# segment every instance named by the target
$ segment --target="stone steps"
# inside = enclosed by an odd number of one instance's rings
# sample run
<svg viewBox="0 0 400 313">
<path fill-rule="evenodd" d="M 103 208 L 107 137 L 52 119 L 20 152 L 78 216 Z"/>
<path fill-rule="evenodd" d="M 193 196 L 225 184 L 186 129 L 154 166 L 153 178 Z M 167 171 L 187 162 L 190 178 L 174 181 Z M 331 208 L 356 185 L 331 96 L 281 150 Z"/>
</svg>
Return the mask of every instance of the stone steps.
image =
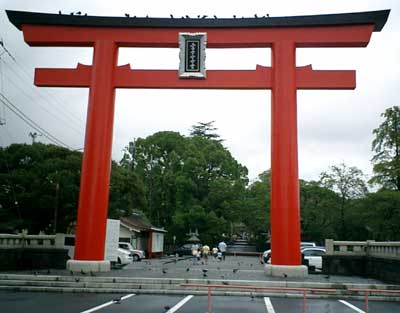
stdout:
<svg viewBox="0 0 400 313">
<path fill-rule="evenodd" d="M 255 290 L 244 288 L 247 286 L 277 288 L 302 288 L 325 289 L 336 289 L 335 293 L 308 293 L 306 298 L 341 298 L 364 299 L 364 293 L 360 293 L 350 292 L 349 289 L 379 289 L 388 290 L 399 289 L 399 286 L 393 285 L 375 285 L 340 283 L 295 282 L 283 281 L 256 281 L 234 280 L 221 280 L 152 278 L 106 277 L 38 275 L 0 274 L 0 290 L 25 291 L 50 292 L 107 293 L 116 293 L 155 294 L 175 294 L 183 295 L 187 294 L 202 295 L 206 295 L 208 291 L 205 287 L 185 287 L 180 284 L 219 285 L 222 287 L 211 290 L 212 295 L 239 296 L 268 296 L 291 297 L 303 297 L 302 291 L 276 290 Z M 369 296 L 371 299 L 382 300 L 400 301 L 400 295 L 395 295 L 389 296 L 379 294 Z"/>
</svg>

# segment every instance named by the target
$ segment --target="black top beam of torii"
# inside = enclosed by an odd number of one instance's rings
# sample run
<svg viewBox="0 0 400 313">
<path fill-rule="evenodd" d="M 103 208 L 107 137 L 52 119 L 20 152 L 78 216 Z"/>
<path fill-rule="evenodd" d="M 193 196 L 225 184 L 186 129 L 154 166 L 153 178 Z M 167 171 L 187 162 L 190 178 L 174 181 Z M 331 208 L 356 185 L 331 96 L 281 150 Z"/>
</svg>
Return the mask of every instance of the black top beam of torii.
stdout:
<svg viewBox="0 0 400 313">
<path fill-rule="evenodd" d="M 137 17 L 105 17 L 81 15 L 53 14 L 30 12 L 7 10 L 7 14 L 10 21 L 20 30 L 23 24 L 40 25 L 81 26 L 112 27 L 135 28 L 144 28 L 148 27 L 155 28 L 246 28 L 269 27 L 330 26 L 351 25 L 374 24 L 374 31 L 381 31 L 387 20 L 390 10 L 370 11 L 364 12 L 333 14 L 314 15 L 306 16 L 274 17 L 242 18 L 159 18 Z"/>
</svg>

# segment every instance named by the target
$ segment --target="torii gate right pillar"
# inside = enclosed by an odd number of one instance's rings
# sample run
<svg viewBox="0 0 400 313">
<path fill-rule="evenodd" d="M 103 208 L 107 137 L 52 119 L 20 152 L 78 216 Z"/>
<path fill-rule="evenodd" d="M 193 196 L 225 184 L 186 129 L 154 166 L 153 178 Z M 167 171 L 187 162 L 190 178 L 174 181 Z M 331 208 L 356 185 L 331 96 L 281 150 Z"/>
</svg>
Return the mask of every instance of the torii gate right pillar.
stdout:
<svg viewBox="0 0 400 313">
<path fill-rule="evenodd" d="M 276 41 L 272 46 L 272 103 L 271 114 L 272 118 L 271 135 L 271 246 L 274 247 L 272 265 L 266 265 L 267 274 L 275 276 L 298 276 L 303 277 L 307 275 L 307 267 L 301 265 L 300 242 L 300 216 L 298 170 L 297 118 L 296 75 L 296 47 L 294 41 Z"/>
</svg>

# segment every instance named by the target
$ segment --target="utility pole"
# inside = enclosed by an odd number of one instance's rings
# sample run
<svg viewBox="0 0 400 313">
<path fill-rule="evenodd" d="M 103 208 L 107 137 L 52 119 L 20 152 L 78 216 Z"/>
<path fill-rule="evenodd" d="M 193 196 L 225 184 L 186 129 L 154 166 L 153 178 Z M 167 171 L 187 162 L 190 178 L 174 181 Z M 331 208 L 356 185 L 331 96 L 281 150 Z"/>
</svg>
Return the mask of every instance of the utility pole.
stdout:
<svg viewBox="0 0 400 313">
<path fill-rule="evenodd" d="M 43 135 L 39 133 L 39 134 L 35 132 L 31 133 L 33 132 L 30 132 L 29 135 L 32 139 L 32 145 L 34 144 L 36 139 L 38 136 L 42 136 Z"/>
<path fill-rule="evenodd" d="M 58 213 L 59 195 L 59 188 L 60 190 L 59 182 L 57 182 L 56 185 L 55 205 L 54 216 L 53 233 L 56 234 L 57 232 L 57 225 Z"/>
</svg>

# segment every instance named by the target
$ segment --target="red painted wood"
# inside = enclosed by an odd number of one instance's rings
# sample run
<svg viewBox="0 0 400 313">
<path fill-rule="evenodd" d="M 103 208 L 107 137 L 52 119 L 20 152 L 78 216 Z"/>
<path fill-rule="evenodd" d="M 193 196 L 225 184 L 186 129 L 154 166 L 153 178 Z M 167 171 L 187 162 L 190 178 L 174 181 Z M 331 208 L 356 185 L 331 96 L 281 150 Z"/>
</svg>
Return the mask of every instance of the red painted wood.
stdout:
<svg viewBox="0 0 400 313">
<path fill-rule="evenodd" d="M 84 65 L 79 63 L 76 69 L 49 68 L 36 68 L 34 78 L 34 85 L 42 87 L 90 87 L 91 78 L 92 74 L 92 66 Z"/>
<path fill-rule="evenodd" d="M 229 28 L 221 29 L 207 28 L 189 29 L 81 27 L 22 25 L 26 42 L 32 46 L 77 46 L 94 47 L 94 59 L 93 66 L 80 66 L 76 69 L 36 69 L 35 84 L 42 86 L 57 86 L 90 87 L 89 103 L 78 215 L 78 224 L 75 260 L 102 260 L 104 256 L 105 227 L 107 214 L 114 107 L 115 88 L 173 88 L 272 89 L 272 142 L 271 197 L 272 263 L 280 265 L 301 265 L 300 248 L 300 220 L 297 142 L 297 112 L 296 93 L 297 89 L 355 89 L 355 71 L 314 71 L 310 67 L 296 68 L 295 57 L 296 47 L 363 47 L 368 44 L 374 25 L 368 25 L 309 27 Z M 117 47 L 157 47 L 178 48 L 178 32 L 207 32 L 207 48 L 238 48 L 271 47 L 273 59 L 272 68 L 259 67 L 254 71 L 207 71 L 207 79 L 178 79 L 178 71 L 142 70 L 131 70 L 129 66 L 116 67 L 117 61 Z"/>
<path fill-rule="evenodd" d="M 91 47 L 96 40 L 108 40 L 115 41 L 119 47 L 161 47 L 178 48 L 178 32 L 207 32 L 207 48 L 240 48 L 263 47 L 271 47 L 273 42 L 284 40 L 294 41 L 297 47 L 363 47 L 368 44 L 374 25 L 370 25 L 337 26 L 321 27 L 256 28 L 236 28 L 224 29 L 196 28 L 183 29 L 179 28 L 173 29 L 126 28 L 76 27 L 36 25 L 23 25 L 24 38 L 27 43 L 32 46 L 82 46 Z"/>
<path fill-rule="evenodd" d="M 113 78 L 113 72 L 117 63 L 117 47 L 113 41 L 99 41 L 95 43 L 93 63 L 94 68 L 91 74 L 91 78 L 85 140 L 85 146 L 82 163 L 82 167 L 76 237 L 74 260 L 91 260 L 95 261 L 104 259 L 107 212 L 108 212 L 110 171 L 114 112 L 114 104 L 115 92 Z"/>
<path fill-rule="evenodd" d="M 271 137 L 271 249 L 271 263 L 275 265 L 301 265 L 300 244 L 300 219 L 299 196 L 297 140 L 297 120 L 295 43 L 290 41 L 282 41 L 274 44 L 272 48 L 272 56 L 273 78 L 271 118 L 272 116 Z"/>
<path fill-rule="evenodd" d="M 272 85 L 271 76 L 271 68 L 257 65 L 256 70 L 211 70 L 207 71 L 207 79 L 179 79 L 177 70 L 131 70 L 129 65 L 117 67 L 115 73 L 115 88 L 142 88 L 183 89 L 187 88 L 194 89 L 271 89 Z M 355 71 L 349 70 L 312 70 L 311 66 L 296 67 L 296 81 L 297 89 L 355 89 Z M 35 85 L 47 87 L 89 87 L 91 74 L 91 66 L 78 64 L 77 69 L 48 69 L 40 68 L 35 70 Z"/>
</svg>

